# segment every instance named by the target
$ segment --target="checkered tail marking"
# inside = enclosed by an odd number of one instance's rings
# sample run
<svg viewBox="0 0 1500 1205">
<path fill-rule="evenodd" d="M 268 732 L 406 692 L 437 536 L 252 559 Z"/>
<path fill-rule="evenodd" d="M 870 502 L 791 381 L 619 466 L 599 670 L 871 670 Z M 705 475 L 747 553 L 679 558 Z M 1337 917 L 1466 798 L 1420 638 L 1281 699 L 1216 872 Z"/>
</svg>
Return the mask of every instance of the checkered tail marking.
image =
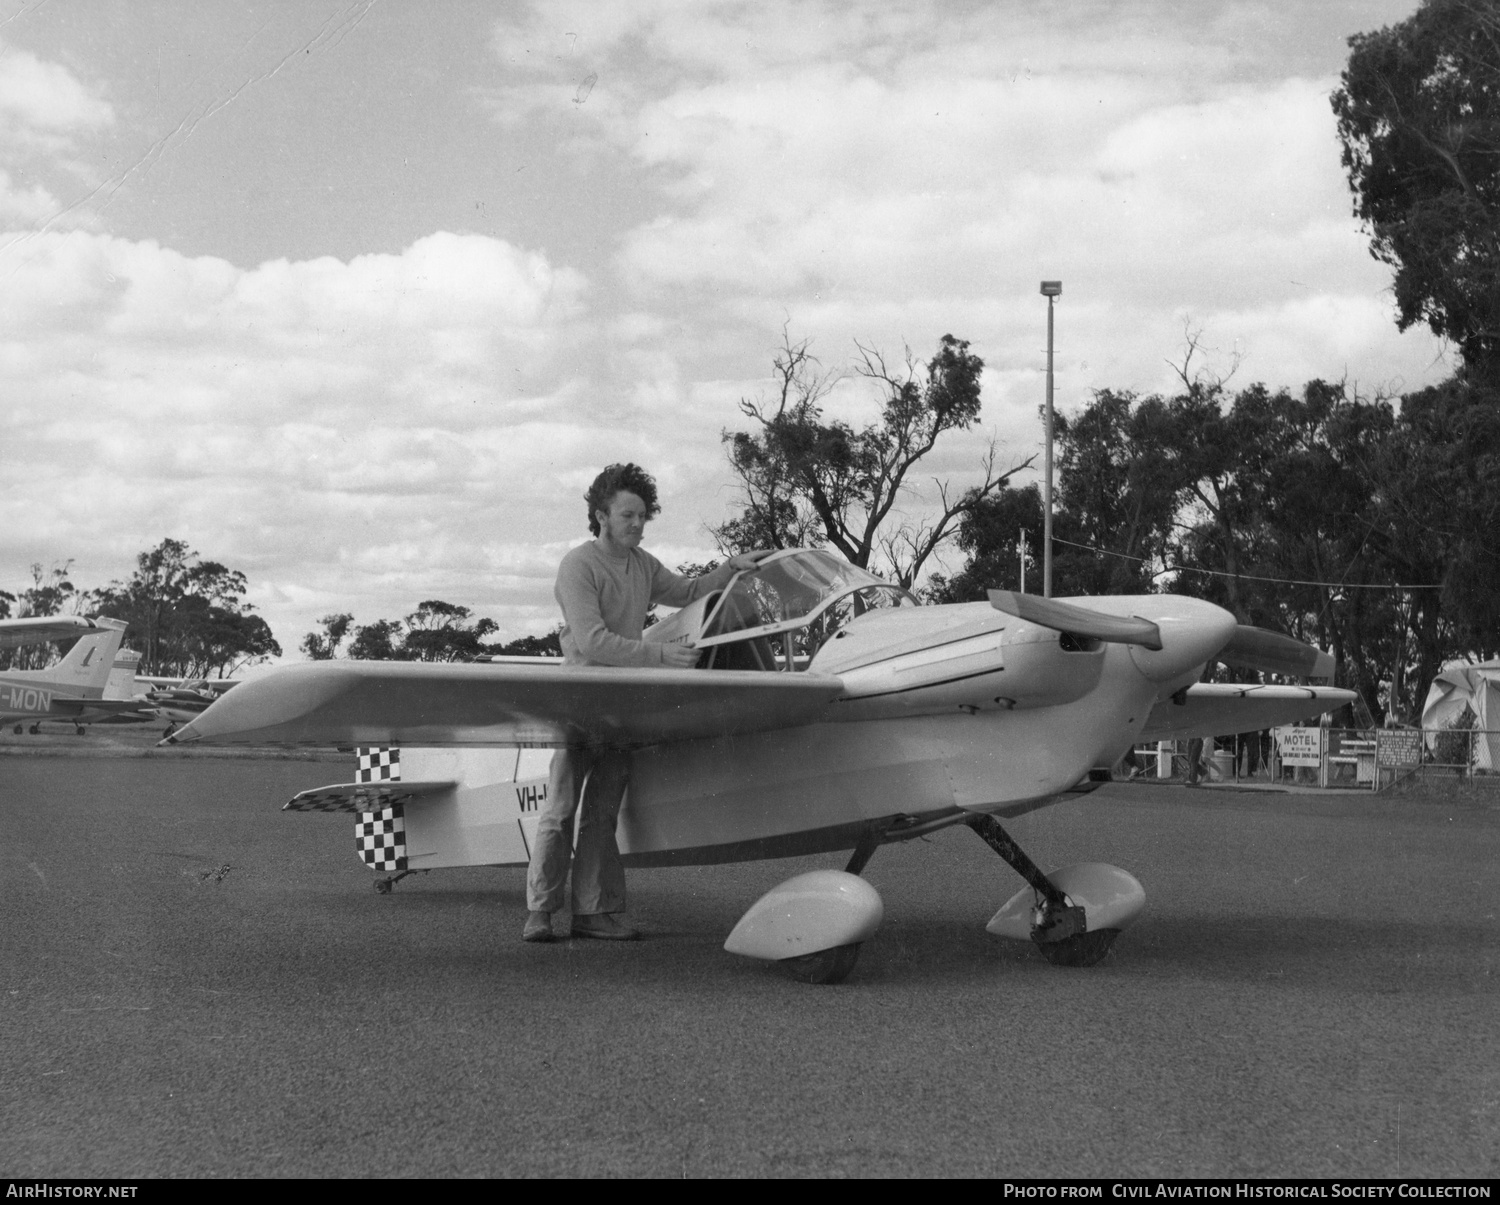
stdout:
<svg viewBox="0 0 1500 1205">
<path fill-rule="evenodd" d="M 401 871 L 407 869 L 407 850 L 403 809 L 399 804 L 379 811 L 362 813 L 356 827 L 356 840 L 359 856 L 373 871 Z"/>
<path fill-rule="evenodd" d="M 356 828 L 356 845 L 360 857 L 373 871 L 401 871 L 407 869 L 407 853 L 403 807 L 399 803 L 378 810 L 360 813 Z M 358 763 L 356 781 L 360 783 L 394 782 L 400 780 L 400 751 L 397 747 L 356 747 Z"/>
<path fill-rule="evenodd" d="M 329 789 L 303 792 L 283 806 L 283 811 L 364 814 L 403 804 L 411 798 L 411 793 L 403 790 L 399 786 L 381 786 L 361 785 L 351 789 L 341 784 Z"/>
<path fill-rule="evenodd" d="M 396 781 L 400 781 L 400 749 L 396 747 L 356 747 L 358 763 L 356 781 L 360 783 Z"/>
</svg>

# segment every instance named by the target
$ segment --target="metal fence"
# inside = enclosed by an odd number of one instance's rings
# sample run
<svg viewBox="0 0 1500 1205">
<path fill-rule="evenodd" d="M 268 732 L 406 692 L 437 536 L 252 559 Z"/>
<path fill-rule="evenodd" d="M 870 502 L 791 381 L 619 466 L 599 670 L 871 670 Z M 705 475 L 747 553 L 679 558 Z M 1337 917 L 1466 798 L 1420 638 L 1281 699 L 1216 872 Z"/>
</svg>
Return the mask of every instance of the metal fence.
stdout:
<svg viewBox="0 0 1500 1205">
<path fill-rule="evenodd" d="M 1180 781 L 1271 783 L 1378 790 L 1409 779 L 1460 779 L 1491 782 L 1500 789 L 1500 731 L 1469 729 L 1421 729 L 1397 728 L 1349 729 L 1308 727 L 1275 729 L 1203 741 L 1196 773 L 1189 759 L 1190 743 L 1184 740 L 1137 746 L 1124 768 L 1128 776 Z"/>
</svg>

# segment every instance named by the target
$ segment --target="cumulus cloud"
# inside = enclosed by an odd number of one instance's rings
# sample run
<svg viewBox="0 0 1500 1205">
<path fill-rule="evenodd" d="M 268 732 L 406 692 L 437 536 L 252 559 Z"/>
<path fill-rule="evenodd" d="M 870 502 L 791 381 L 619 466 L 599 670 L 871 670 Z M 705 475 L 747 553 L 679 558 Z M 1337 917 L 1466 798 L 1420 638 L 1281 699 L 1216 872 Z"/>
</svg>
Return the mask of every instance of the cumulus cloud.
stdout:
<svg viewBox="0 0 1500 1205">
<path fill-rule="evenodd" d="M 1064 277 L 1069 326 L 1064 357 L 1075 399 L 1095 385 L 1166 387 L 1185 323 L 1211 324 L 1215 339 L 1248 348 L 1245 371 L 1280 385 L 1337 373 L 1352 355 L 1374 355 L 1376 372 L 1400 374 L 1431 362 L 1437 348 L 1417 332 L 1397 345 L 1350 315 L 1378 312 L 1389 275 L 1366 254 L 1341 173 L 1328 97 L 1342 42 L 1320 26 L 1234 5 L 1082 5 L 1066 11 L 916 2 L 867 9 L 805 4 L 661 3 L 623 6 L 574 3 L 540 6 L 496 29 L 495 50 L 512 73 L 517 114 L 562 64 L 582 54 L 613 100 L 591 111 L 595 134 L 631 155 L 660 199 L 655 213 L 623 237 L 617 267 L 645 310 L 693 315 L 695 340 L 712 324 L 766 336 L 784 321 L 836 349 L 861 336 L 889 349 L 952 330 L 981 344 L 990 362 L 991 417 L 1012 433 L 1031 420 L 1032 404 L 1006 387 L 1038 368 L 1036 280 Z M 1323 74 L 1291 75 L 1275 68 L 1278 56 L 1308 62 L 1298 39 L 1325 34 Z M 1295 314 L 1321 317 L 1323 324 L 1272 338 L 1270 328 Z"/>
<path fill-rule="evenodd" d="M 115 120 L 112 107 L 62 65 L 40 59 L 34 53 L 0 44 L 0 128 L 6 137 L 20 139 L 35 138 L 42 130 L 58 134 L 83 129 L 96 129 L 110 125 Z"/>
<path fill-rule="evenodd" d="M 283 600 L 338 596 L 372 617 L 398 612 L 462 580 L 467 603 L 505 604 L 516 590 L 501 583 L 483 599 L 473 598 L 473 577 L 494 563 L 531 564 L 519 549 L 530 539 L 568 531 L 551 516 L 569 490 L 553 475 L 641 440 L 557 403 L 575 388 L 587 280 L 541 255 L 477 235 L 434 234 L 395 255 L 269 263 L 248 271 L 210 257 L 189 258 L 151 243 L 72 232 L 33 236 L 0 259 L 8 284 L 0 294 L 0 382 L 14 403 L 0 411 L 0 459 L 13 499 L 6 528 L 11 560 L 57 555 L 60 528 L 73 531 L 65 554 L 124 573 L 122 559 L 170 534 L 255 575 L 263 592 Z M 109 517 L 108 548 L 88 539 L 90 515 Z"/>
<path fill-rule="evenodd" d="M 566 155 L 556 187 L 573 187 L 565 217 L 533 223 L 559 242 L 428 230 L 393 253 L 273 259 L 252 267 L 105 232 L 105 205 L 93 230 L 45 233 L 84 140 L 112 130 L 115 92 L 23 50 L 0 53 L 0 267 L 0 457 L 9 518 L 0 547 L 11 568 L 73 555 L 83 582 L 128 574 L 130 556 L 171 534 L 251 575 L 252 593 L 288 649 L 328 611 L 353 611 L 361 621 L 404 614 L 425 598 L 444 597 L 495 617 L 511 635 L 550 627 L 556 559 L 585 533 L 581 495 L 600 465 L 629 458 L 656 472 L 665 503 L 650 540 L 666 561 L 702 559 L 734 495 L 719 436 L 742 422 L 736 403 L 761 392 L 784 327 L 836 369 L 862 340 L 898 360 L 907 342 L 920 363 L 945 331 L 970 340 L 986 362 L 984 428 L 946 442 L 927 468 L 964 485 L 997 434 L 1003 462 L 1038 451 L 1045 316 L 1036 281 L 1059 276 L 1058 399 L 1066 410 L 1097 387 L 1168 389 L 1186 329 L 1201 330 L 1211 368 L 1243 360 L 1237 381 L 1297 385 L 1315 375 L 1415 386 L 1446 371 L 1425 335 L 1395 336 L 1381 269 L 1351 219 L 1326 98 L 1343 49 L 1328 13 L 1212 0 L 982 6 L 922 0 L 856 6 L 815 0 L 558 0 L 500 9 L 490 43 L 495 75 L 478 94 L 501 139 Z M 189 169 L 166 156 L 250 80 L 266 95 L 280 86 L 281 41 L 219 46 L 206 75 L 179 88 L 189 120 L 128 162 Z M 828 413 L 858 423 L 875 417 L 876 395 L 852 377 L 829 395 Z M 333 71 L 343 36 L 297 69 Z M 141 170 L 136 186 L 159 186 L 170 172 Z"/>
<path fill-rule="evenodd" d="M 80 135 L 95 133 L 113 125 L 115 118 L 111 105 L 64 66 L 0 42 L 0 222 L 13 228 L 34 229 L 55 216 L 63 208 L 51 189 L 35 177 L 37 172 L 60 166 L 76 172 L 79 168 L 74 159 Z"/>
</svg>

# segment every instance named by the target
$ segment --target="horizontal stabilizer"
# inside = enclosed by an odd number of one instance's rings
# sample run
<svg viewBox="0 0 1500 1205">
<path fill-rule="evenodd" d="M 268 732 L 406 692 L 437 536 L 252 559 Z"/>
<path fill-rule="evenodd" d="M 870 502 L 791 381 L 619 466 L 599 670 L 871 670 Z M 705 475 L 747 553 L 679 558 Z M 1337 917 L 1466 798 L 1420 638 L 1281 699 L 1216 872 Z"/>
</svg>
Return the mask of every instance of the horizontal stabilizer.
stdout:
<svg viewBox="0 0 1500 1205">
<path fill-rule="evenodd" d="M 0 618 L 0 649 L 10 649 L 47 642 L 70 640 L 91 631 L 97 631 L 100 626 L 94 620 L 79 616 L 58 615 L 38 617 Z"/>
<path fill-rule="evenodd" d="M 1353 701 L 1355 692 L 1326 686 L 1309 687 L 1200 683 L 1173 697 L 1162 699 L 1154 706 L 1139 737 L 1143 741 L 1225 736 L 1258 730 L 1312 718 Z"/>
<path fill-rule="evenodd" d="M 1247 625 L 1239 625 L 1228 643 L 1219 654 L 1217 659 L 1229 665 L 1285 676 L 1302 677 L 1318 681 L 1332 682 L 1336 666 L 1332 655 L 1294 638 L 1264 629 Z"/>
<path fill-rule="evenodd" d="M 988 590 L 988 596 L 992 606 L 1005 613 L 1038 625 L 1110 643 L 1133 644 L 1157 651 L 1163 648 L 1159 626 L 1151 621 L 1134 616 L 1126 617 L 1108 615 L 1083 607 L 1037 596 L 1002 590 Z"/>
<path fill-rule="evenodd" d="M 377 811 L 400 804 L 408 804 L 423 797 L 439 794 L 458 786 L 455 781 L 395 782 L 333 784 L 301 792 L 283 806 L 282 810 L 359 813 Z"/>
</svg>

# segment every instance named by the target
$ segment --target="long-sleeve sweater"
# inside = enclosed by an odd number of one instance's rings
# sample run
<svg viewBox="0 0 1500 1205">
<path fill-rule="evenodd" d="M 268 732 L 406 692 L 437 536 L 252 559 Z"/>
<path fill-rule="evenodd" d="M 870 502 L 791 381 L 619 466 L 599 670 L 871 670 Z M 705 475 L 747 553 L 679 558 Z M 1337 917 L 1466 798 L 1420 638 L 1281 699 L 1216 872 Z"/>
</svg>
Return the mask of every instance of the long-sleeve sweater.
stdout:
<svg viewBox="0 0 1500 1205">
<path fill-rule="evenodd" d="M 565 620 L 559 640 L 567 663 L 579 665 L 632 666 L 663 666 L 661 645 L 641 640 L 646 614 L 653 603 L 680 608 L 727 582 L 734 572 L 727 565 L 697 578 L 686 578 L 668 570 L 650 554 L 636 547 L 621 559 L 610 555 L 594 539 L 567 552 L 560 565 L 554 593 Z"/>
</svg>

